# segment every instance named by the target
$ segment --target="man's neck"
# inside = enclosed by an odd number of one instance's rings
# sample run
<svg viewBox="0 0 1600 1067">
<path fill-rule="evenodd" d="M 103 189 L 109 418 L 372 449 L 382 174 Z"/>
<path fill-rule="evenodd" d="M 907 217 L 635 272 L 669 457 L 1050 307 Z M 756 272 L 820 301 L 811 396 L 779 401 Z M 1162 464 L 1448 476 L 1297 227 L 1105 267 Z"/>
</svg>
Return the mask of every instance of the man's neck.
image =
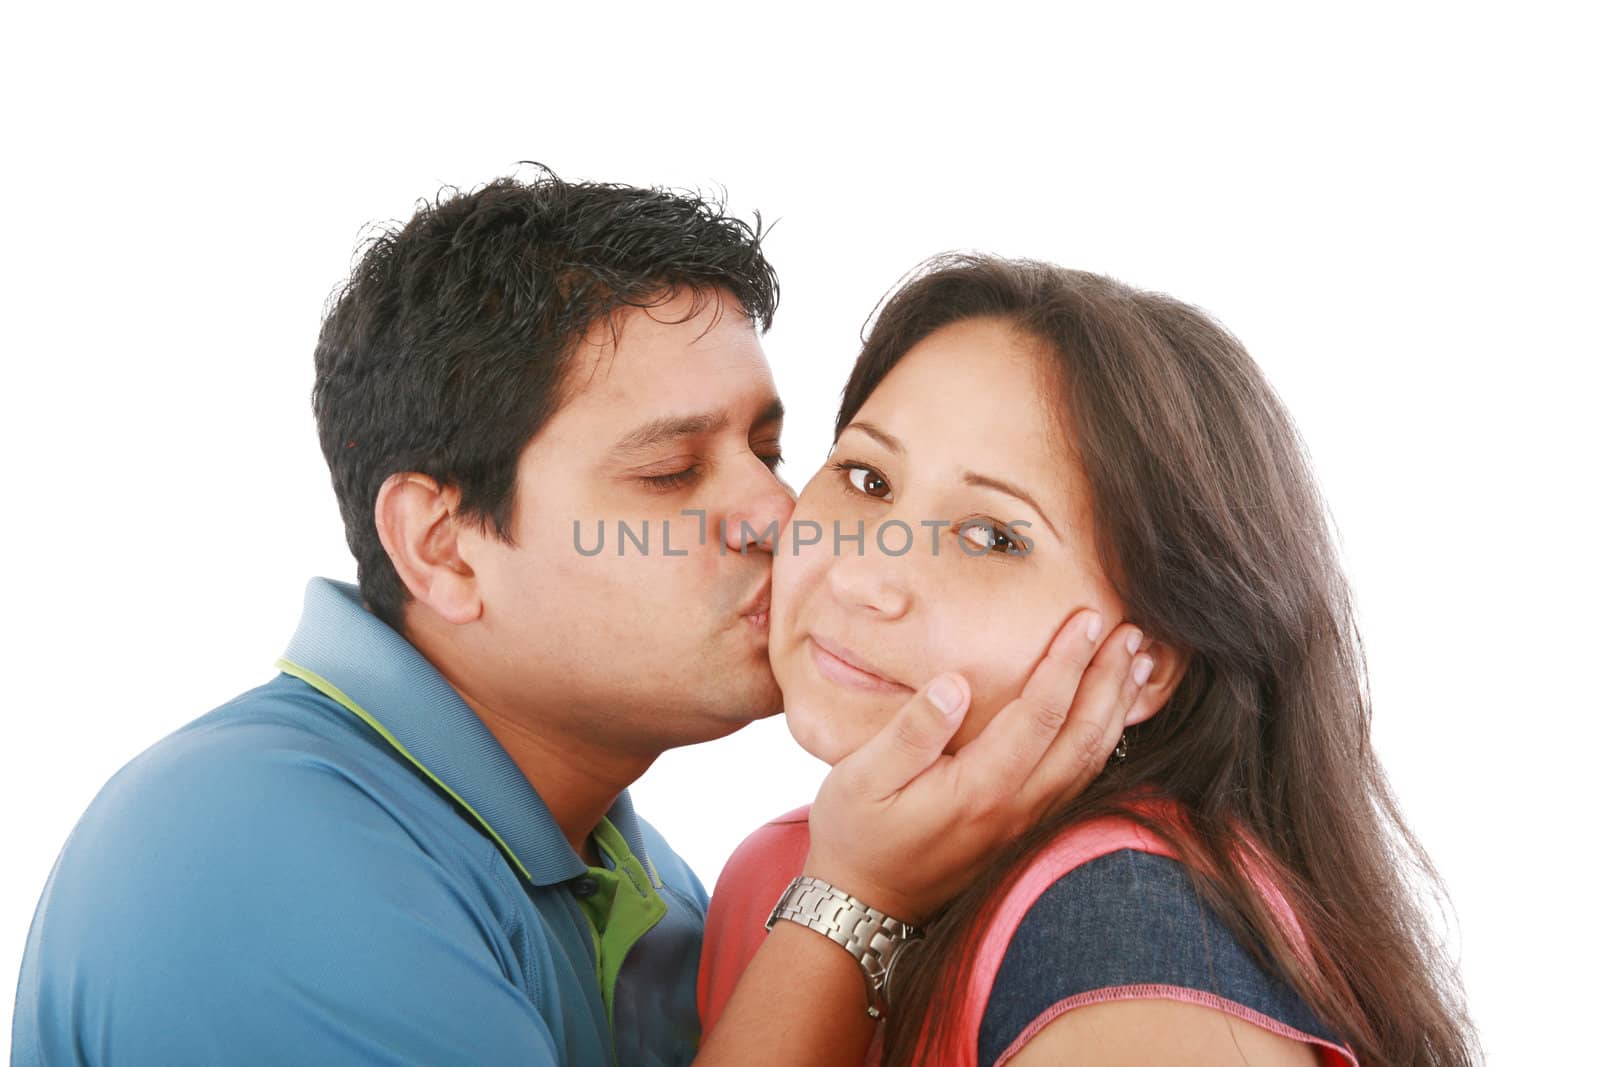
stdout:
<svg viewBox="0 0 1600 1067">
<path fill-rule="evenodd" d="M 600 857 L 590 835 L 620 794 L 649 768 L 654 759 L 619 755 L 564 736 L 548 736 L 524 719 L 501 714 L 463 694 L 464 698 L 504 748 L 545 803 L 567 840 L 589 866 L 600 866 Z"/>
<path fill-rule="evenodd" d="M 572 848 L 591 866 L 600 866 L 600 856 L 591 836 L 598 823 L 615 802 L 618 795 L 646 771 L 659 753 L 641 754 L 587 740 L 561 729 L 559 717 L 540 715 L 524 706 L 511 711 L 478 693 L 455 666 L 462 649 L 448 640 L 408 626 L 407 639 L 435 666 L 494 736 L 541 798 Z"/>
</svg>

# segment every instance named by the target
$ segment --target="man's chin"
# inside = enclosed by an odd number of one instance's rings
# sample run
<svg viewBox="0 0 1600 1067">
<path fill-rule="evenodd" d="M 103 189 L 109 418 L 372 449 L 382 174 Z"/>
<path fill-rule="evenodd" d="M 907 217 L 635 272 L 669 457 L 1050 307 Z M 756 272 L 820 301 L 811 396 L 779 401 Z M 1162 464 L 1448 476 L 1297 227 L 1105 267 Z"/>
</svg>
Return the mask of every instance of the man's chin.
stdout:
<svg viewBox="0 0 1600 1067">
<path fill-rule="evenodd" d="M 729 735 L 756 721 L 773 717 L 783 711 L 782 695 L 771 675 L 767 673 L 764 682 L 742 692 L 727 692 L 710 695 L 708 702 L 711 716 L 721 727 L 714 735 L 701 739 L 706 740 Z"/>
</svg>

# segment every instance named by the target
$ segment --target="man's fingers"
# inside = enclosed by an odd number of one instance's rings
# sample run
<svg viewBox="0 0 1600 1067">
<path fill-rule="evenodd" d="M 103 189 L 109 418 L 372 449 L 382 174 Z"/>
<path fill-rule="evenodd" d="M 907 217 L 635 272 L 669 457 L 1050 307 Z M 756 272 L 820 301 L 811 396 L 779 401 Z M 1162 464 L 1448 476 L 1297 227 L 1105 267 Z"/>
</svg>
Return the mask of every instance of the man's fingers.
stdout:
<svg viewBox="0 0 1600 1067">
<path fill-rule="evenodd" d="M 970 783 L 976 795 L 986 797 L 1008 796 L 1023 784 L 1061 733 L 1080 681 L 1093 658 L 1102 638 L 1103 620 L 1097 612 L 1085 609 L 1074 616 L 1060 629 L 1025 684 L 1021 695 L 1003 708 L 985 728 L 957 754 L 963 782 Z"/>
<path fill-rule="evenodd" d="M 1030 811 L 1042 812 L 1064 795 L 1075 795 L 1088 780 L 1100 773 L 1123 732 L 1125 720 L 1144 685 L 1136 679 L 1133 668 L 1138 659 L 1151 659 L 1138 651 L 1146 643 L 1137 627 L 1127 625 L 1118 627 L 1103 644 L 1081 680 L 1067 722 L 1025 783 L 1019 783 L 1018 798 Z"/>
<path fill-rule="evenodd" d="M 833 774 L 846 774 L 859 793 L 875 799 L 886 799 L 897 793 L 937 760 L 958 728 L 970 703 L 970 688 L 960 674 L 939 675 L 906 701 L 890 722 L 860 748 L 836 765 Z"/>
</svg>

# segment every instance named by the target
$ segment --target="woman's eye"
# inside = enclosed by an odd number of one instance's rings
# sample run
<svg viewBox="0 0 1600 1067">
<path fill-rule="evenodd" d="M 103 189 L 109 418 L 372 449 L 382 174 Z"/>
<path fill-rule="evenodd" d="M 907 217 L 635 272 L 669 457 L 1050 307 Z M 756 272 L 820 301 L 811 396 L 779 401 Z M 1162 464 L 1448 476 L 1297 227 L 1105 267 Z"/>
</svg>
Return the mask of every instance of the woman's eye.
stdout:
<svg viewBox="0 0 1600 1067">
<path fill-rule="evenodd" d="M 1009 533 L 1003 526 L 990 520 L 970 520 L 959 528 L 959 533 L 974 546 L 985 549 L 989 553 L 997 553 L 1007 555 L 1018 555 L 1025 554 L 1020 539 Z"/>
<path fill-rule="evenodd" d="M 850 464 L 842 464 L 851 485 L 858 491 L 875 499 L 892 500 L 892 491 L 882 475 L 868 467 Z"/>
</svg>

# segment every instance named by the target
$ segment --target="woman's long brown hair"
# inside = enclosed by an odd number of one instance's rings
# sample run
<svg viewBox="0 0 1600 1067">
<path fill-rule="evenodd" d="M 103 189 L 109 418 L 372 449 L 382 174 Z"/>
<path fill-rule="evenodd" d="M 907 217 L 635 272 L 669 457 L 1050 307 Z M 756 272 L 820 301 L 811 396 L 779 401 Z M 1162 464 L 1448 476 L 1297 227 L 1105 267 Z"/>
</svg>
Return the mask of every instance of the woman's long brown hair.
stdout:
<svg viewBox="0 0 1600 1067">
<path fill-rule="evenodd" d="M 1162 712 L 1128 731 L 1129 755 L 1003 854 L 944 912 L 898 994 L 886 1030 L 885 1061 L 891 1067 L 919 1062 L 947 1039 L 958 1014 L 948 1008 L 970 972 L 972 945 L 1004 891 L 1035 853 L 1069 825 L 1100 814 L 1125 814 L 1164 835 L 1180 853 L 1202 897 L 1266 966 L 1282 975 L 1367 1067 L 1391 1064 L 1469 1064 L 1478 1053 L 1458 980 L 1413 889 L 1444 893 L 1432 865 L 1405 823 L 1371 745 L 1367 671 L 1351 601 L 1304 444 L 1279 399 L 1238 340 L 1200 311 L 1164 295 L 1139 291 L 1107 278 L 1036 262 L 952 254 L 926 263 L 880 308 L 843 396 L 836 437 L 907 350 L 942 326 L 972 318 L 999 318 L 1041 346 L 1045 380 L 1058 387 L 1059 446 L 1076 456 L 1091 488 L 1096 551 L 1130 618 L 1151 638 L 1190 655 L 1187 671 Z M 1255 841 L 1263 873 L 1281 889 L 1299 923 L 1304 941 L 1283 926 L 1244 870 L 1241 841 Z M 1129 802 L 1150 795 L 1173 801 L 1184 825 L 1156 825 Z"/>
</svg>

